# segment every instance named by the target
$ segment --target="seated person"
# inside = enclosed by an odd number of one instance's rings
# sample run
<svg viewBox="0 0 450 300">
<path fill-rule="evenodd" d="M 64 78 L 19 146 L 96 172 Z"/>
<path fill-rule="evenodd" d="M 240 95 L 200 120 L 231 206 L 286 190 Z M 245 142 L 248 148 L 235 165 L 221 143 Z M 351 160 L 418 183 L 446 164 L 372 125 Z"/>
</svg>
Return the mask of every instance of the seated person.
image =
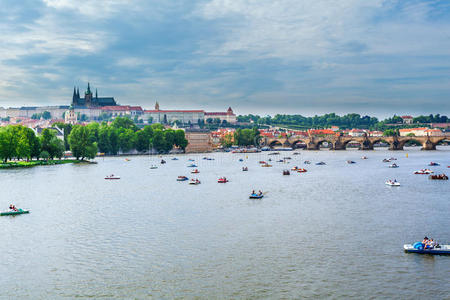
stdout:
<svg viewBox="0 0 450 300">
<path fill-rule="evenodd" d="M 431 249 L 435 248 L 437 244 L 432 238 L 430 239 L 429 240 L 429 244 Z"/>
</svg>

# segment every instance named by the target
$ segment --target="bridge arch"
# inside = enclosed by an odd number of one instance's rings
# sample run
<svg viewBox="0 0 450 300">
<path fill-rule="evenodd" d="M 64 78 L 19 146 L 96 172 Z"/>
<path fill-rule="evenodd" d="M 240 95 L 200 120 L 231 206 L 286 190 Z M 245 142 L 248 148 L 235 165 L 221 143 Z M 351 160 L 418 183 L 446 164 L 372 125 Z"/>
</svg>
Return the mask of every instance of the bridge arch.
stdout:
<svg viewBox="0 0 450 300">
<path fill-rule="evenodd" d="M 303 147 L 299 147 L 299 145 L 300 143 L 305 145 L 304 148 L 306 148 L 308 143 L 308 141 L 305 137 L 305 139 L 301 139 L 297 138 L 293 140 L 292 139 L 291 144 L 292 148 L 301 148 Z"/>
<path fill-rule="evenodd" d="M 356 143 L 360 146 L 357 148 L 361 149 L 362 143 L 361 141 L 355 138 L 351 138 L 351 139 L 346 140 L 342 142 L 343 149 L 347 149 L 347 146 L 352 143 Z"/>
<path fill-rule="evenodd" d="M 271 148 L 272 148 L 276 146 L 283 146 L 283 145 L 282 141 L 278 140 L 273 140 L 269 142 L 268 146 Z"/>
<path fill-rule="evenodd" d="M 317 149 L 323 148 L 325 146 L 322 144 L 326 143 L 331 146 L 327 148 L 332 149 L 334 149 L 334 140 L 331 138 L 321 138 L 314 141 Z"/>
</svg>

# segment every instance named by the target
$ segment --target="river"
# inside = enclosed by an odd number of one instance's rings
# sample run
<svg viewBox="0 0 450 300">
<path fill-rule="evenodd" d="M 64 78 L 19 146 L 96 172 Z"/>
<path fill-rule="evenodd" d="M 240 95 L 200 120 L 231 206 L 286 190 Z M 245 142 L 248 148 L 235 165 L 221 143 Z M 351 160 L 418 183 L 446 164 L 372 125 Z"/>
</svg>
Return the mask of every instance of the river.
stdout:
<svg viewBox="0 0 450 300">
<path fill-rule="evenodd" d="M 214 299 L 301 298 L 392 298 L 410 299 L 418 297 L 443 299 L 450 296 L 450 257 L 407 254 L 402 251 L 403 244 L 421 240 L 427 234 L 442 243 L 450 243 L 450 181 L 432 181 L 425 175 L 412 175 L 413 171 L 425 168 L 430 161 L 440 162 L 441 166 L 429 167 L 437 173 L 450 172 L 450 147 L 439 147 L 439 151 L 421 151 L 417 147 L 397 152 L 380 149 L 373 151 L 299 151 L 299 155 L 284 151 L 278 156 L 268 156 L 267 152 L 246 155 L 226 153 L 179 155 L 177 161 L 165 156 L 167 164 L 160 166 L 158 157 L 136 156 L 127 161 L 122 158 L 97 158 L 95 165 L 62 165 L 0 171 L 1 196 L 0 206 L 3 211 L 12 203 L 31 210 L 31 214 L 12 217 L 0 217 L 0 231 L 2 235 L 0 270 L 1 297 L 22 299 L 86 298 L 132 299 L 210 298 Z M 196 176 L 203 182 L 196 186 L 175 180 L 180 175 L 191 177 L 188 158 L 194 158 L 201 173 Z M 308 168 L 308 172 L 282 176 L 282 170 L 296 166 Z M 251 200 L 247 197 L 252 189 L 268 192 L 262 200 Z M 396 157 L 399 168 L 391 170 L 382 158 Z M 401 182 L 401 187 L 386 187 L 385 180 L 394 178 Z M 273 168 L 260 168 L 258 161 L 272 159 Z M 121 180 L 104 180 L 105 176 L 113 173 L 120 176 Z M 219 176 L 226 176 L 231 182 L 224 184 L 216 183 Z M 274 162 L 284 156 L 293 157 L 289 163 Z M 240 171 L 244 165 L 249 167 L 248 173 Z M 319 160 L 327 163 L 323 166 L 315 165 Z M 304 165 L 303 160 L 310 160 L 312 165 Z M 215 160 L 201 160 L 204 155 Z M 158 165 L 158 169 L 150 170 L 152 164 Z M 346 160 L 354 160 L 356 164 L 347 164 Z"/>
</svg>

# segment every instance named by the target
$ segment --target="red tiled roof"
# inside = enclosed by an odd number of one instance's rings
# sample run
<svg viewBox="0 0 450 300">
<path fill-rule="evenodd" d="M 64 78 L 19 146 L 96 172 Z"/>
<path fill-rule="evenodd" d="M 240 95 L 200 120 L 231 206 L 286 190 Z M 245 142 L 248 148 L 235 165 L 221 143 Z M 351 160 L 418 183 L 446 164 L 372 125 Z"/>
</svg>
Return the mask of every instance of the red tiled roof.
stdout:
<svg viewBox="0 0 450 300">
<path fill-rule="evenodd" d="M 142 107 L 138 106 L 129 106 L 130 111 L 131 110 L 138 111 L 143 111 Z"/>
<path fill-rule="evenodd" d="M 404 116 L 401 116 L 402 119 L 413 119 L 413 117 L 408 115 Z"/>
<path fill-rule="evenodd" d="M 225 116 L 229 114 L 226 112 L 205 112 L 205 116 Z"/>
<path fill-rule="evenodd" d="M 146 110 L 143 112 L 148 113 L 159 113 L 176 112 L 195 113 L 201 113 L 205 111 L 203 110 Z"/>
<path fill-rule="evenodd" d="M 310 129 L 309 128 L 308 133 L 313 134 L 323 134 L 334 135 L 335 133 L 335 132 L 329 129 Z"/>
<path fill-rule="evenodd" d="M 105 106 L 100 108 L 103 110 L 112 111 L 143 111 L 143 109 L 139 106 Z"/>
<path fill-rule="evenodd" d="M 112 111 L 125 111 L 129 110 L 129 107 L 127 106 L 105 106 L 100 108 L 103 110 Z"/>
</svg>

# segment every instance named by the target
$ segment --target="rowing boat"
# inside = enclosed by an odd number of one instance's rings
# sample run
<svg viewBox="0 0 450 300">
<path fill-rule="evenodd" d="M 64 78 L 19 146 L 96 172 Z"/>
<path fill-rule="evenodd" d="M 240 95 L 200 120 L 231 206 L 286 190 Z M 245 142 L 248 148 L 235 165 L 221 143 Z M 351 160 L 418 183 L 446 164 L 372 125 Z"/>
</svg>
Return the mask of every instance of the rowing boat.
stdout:
<svg viewBox="0 0 450 300">
<path fill-rule="evenodd" d="M 25 210 L 19 209 L 17 211 L 13 211 L 13 210 L 10 211 L 0 212 L 0 216 L 17 215 L 24 214 L 28 214 L 29 212 L 29 210 Z"/>
</svg>

